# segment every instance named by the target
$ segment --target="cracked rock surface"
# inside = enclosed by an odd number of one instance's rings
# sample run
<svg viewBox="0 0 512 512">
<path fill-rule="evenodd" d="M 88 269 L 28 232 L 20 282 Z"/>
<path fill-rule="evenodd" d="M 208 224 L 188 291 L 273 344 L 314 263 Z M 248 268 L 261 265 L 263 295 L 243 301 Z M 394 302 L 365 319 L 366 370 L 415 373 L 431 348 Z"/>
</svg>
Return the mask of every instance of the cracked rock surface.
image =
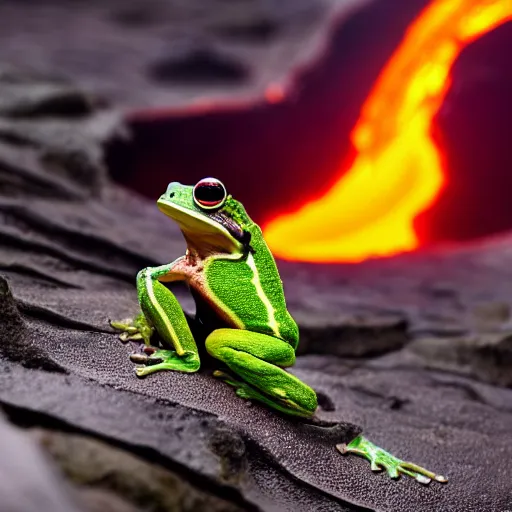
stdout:
<svg viewBox="0 0 512 512">
<path fill-rule="evenodd" d="M 95 108 L 79 90 L 62 94 L 65 103 L 72 94 L 83 107 L 64 117 L 57 115 L 62 84 L 46 80 L 46 94 L 36 93 L 27 77 L 17 76 L 19 93 L 30 97 L 30 113 L 13 116 L 6 100 L 0 122 L 0 358 L 0 402 L 12 422 L 23 427 L 46 449 L 74 490 L 72 497 L 78 510 L 278 510 L 499 511 L 511 508 L 512 406 L 509 309 L 512 302 L 511 237 L 467 246 L 350 265 L 279 264 L 290 308 L 303 330 L 304 342 L 293 373 L 317 390 L 321 407 L 317 416 L 331 427 L 321 427 L 286 418 L 238 398 L 230 387 L 212 377 L 214 362 L 205 360 L 198 374 L 162 373 L 138 380 L 128 357 L 134 346 L 121 343 L 107 322 L 137 313 L 134 277 L 141 268 L 167 262 L 184 253 L 184 243 L 175 225 L 158 212 L 154 204 L 111 184 L 101 162 L 105 142 L 123 134 L 114 114 Z M 337 453 L 334 445 L 351 439 L 362 429 L 369 438 L 397 455 L 448 476 L 449 484 L 424 487 L 407 477 L 397 481 L 372 473 L 366 461 Z M 194 308 L 185 290 L 175 290 L 191 315 Z M 0 470 L 10 461 L 1 457 Z"/>
</svg>

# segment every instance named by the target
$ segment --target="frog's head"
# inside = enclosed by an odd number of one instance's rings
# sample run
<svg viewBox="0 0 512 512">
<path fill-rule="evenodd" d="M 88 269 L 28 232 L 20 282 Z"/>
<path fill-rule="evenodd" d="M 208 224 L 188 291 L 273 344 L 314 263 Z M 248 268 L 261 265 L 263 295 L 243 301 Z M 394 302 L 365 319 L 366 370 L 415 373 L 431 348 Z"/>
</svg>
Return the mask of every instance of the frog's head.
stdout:
<svg viewBox="0 0 512 512">
<path fill-rule="evenodd" d="M 188 186 L 175 182 L 170 183 L 166 191 L 159 199 L 157 203 L 159 209 L 178 223 L 189 245 L 199 248 L 218 250 L 230 253 L 242 252 L 250 247 L 250 233 L 246 230 L 252 223 L 241 203 L 232 198 L 227 192 L 223 183 L 214 178 L 206 178 L 201 180 L 194 186 Z"/>
</svg>

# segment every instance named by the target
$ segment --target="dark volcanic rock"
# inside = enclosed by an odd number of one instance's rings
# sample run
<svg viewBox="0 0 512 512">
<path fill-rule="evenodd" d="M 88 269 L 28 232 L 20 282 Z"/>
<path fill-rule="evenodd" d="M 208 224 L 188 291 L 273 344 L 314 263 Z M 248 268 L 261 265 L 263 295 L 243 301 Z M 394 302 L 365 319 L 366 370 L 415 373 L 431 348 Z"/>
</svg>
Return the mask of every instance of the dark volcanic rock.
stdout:
<svg viewBox="0 0 512 512">
<path fill-rule="evenodd" d="M 282 276 L 288 291 L 290 307 L 298 312 L 308 332 L 316 322 L 321 326 L 319 319 L 326 319 L 325 328 L 336 321 L 340 325 L 338 337 L 328 352 L 358 356 L 357 352 L 351 353 L 349 322 L 359 319 L 352 328 L 359 329 L 362 340 L 367 326 L 374 326 L 375 339 L 373 343 L 381 343 L 384 350 L 402 349 L 392 356 L 394 361 L 399 359 L 408 366 L 447 370 L 498 385 L 511 386 L 510 336 L 512 329 L 510 314 L 512 295 L 510 291 L 511 272 L 510 235 L 454 248 L 445 247 L 387 259 L 364 262 L 358 265 L 315 265 L 315 286 L 311 286 L 311 269 L 307 265 L 291 263 L 282 265 Z M 306 349 L 311 352 L 323 353 L 321 327 L 314 335 L 315 343 Z M 386 348 L 385 334 L 393 334 L 388 340 L 391 344 Z M 379 318 L 388 319 L 379 326 Z M 366 355 L 365 349 L 360 349 L 359 355 Z M 372 344 L 367 342 L 370 354 Z"/>
<path fill-rule="evenodd" d="M 8 283 L 5 278 L 0 275 L 0 334 L 2 341 L 0 345 L 0 354 L 5 357 L 19 362 L 25 366 L 40 368 L 49 371 L 65 371 L 36 343 L 38 342 L 31 338 L 30 332 L 27 328 L 21 314 L 9 288 Z"/>
<path fill-rule="evenodd" d="M 89 501 L 99 507 L 112 497 L 119 509 L 140 508 L 140 488 L 124 493 L 127 467 L 143 468 L 160 481 L 151 489 L 146 479 L 142 488 L 157 500 L 164 500 L 160 484 L 161 468 L 171 471 L 182 493 L 185 480 L 193 495 L 209 502 L 247 510 L 301 510 L 484 511 L 507 510 L 511 505 L 509 462 L 512 456 L 512 391 L 446 371 L 444 354 L 422 358 L 412 349 L 420 337 L 481 336 L 485 332 L 503 332 L 508 307 L 485 309 L 488 302 L 510 305 L 510 240 L 494 241 L 460 250 L 411 255 L 353 266 L 280 264 L 291 311 L 296 312 L 312 351 L 329 353 L 300 355 L 292 372 L 316 389 L 320 397 L 319 424 L 310 424 L 281 416 L 261 406 L 239 399 L 230 388 L 210 375 L 215 362 L 204 359 L 204 368 L 196 374 L 164 373 L 137 380 L 128 356 L 134 347 L 121 343 L 108 324 L 108 318 L 124 318 L 138 311 L 133 279 L 140 268 L 170 261 L 185 250 L 178 229 L 150 203 L 111 185 L 101 164 L 102 144 L 119 132 L 109 113 L 93 111 L 55 122 L 51 108 L 51 119 L 40 109 L 36 118 L 0 118 L 0 267 L 7 280 L 2 282 L 3 311 L 2 338 L 13 346 L 0 354 L 0 400 L 15 423 L 69 432 L 55 444 L 51 432 L 47 444 L 70 478 L 92 483 L 97 478 L 84 453 L 74 453 L 79 445 L 93 457 L 101 442 L 115 447 L 115 458 L 125 461 L 118 470 L 106 452 L 103 461 L 112 479 L 92 489 Z M 337 453 L 335 446 L 356 436 L 360 424 L 375 443 L 449 477 L 449 484 L 424 487 L 409 478 L 396 481 L 371 472 L 367 461 Z M 85 170 L 89 168 L 94 186 L 87 186 Z M 483 367 L 493 366 L 493 356 L 488 356 Z"/>
<path fill-rule="evenodd" d="M 226 83 L 233 83 L 242 82 L 248 78 L 248 71 L 243 63 L 230 59 L 227 57 L 214 53 L 207 49 L 198 49 L 189 53 L 185 56 L 176 56 L 176 57 L 158 60 L 151 64 L 148 71 L 152 80 L 162 83 L 181 83 L 192 84 L 213 83 L 217 82 Z"/>
<path fill-rule="evenodd" d="M 299 353 L 333 354 L 338 356 L 355 357 L 377 355 L 402 348 L 408 340 L 406 320 L 401 315 L 383 314 L 376 312 L 355 313 L 346 315 L 339 312 L 330 312 L 324 313 L 320 310 L 307 312 L 299 310 L 293 314 L 300 326 L 301 340 Z"/>
<path fill-rule="evenodd" d="M 472 334 L 465 337 L 421 337 L 409 345 L 407 353 L 417 357 L 417 363 L 430 367 L 472 376 L 497 385 L 512 387 L 512 331 L 501 333 L 496 332 Z"/>
<path fill-rule="evenodd" d="M 36 444 L 30 439 L 28 435 L 8 424 L 2 416 L 0 420 L 0 511 L 5 512 L 84 512 L 85 509 L 75 504 L 71 492 L 58 476 L 54 468 L 45 457 Z"/>
<path fill-rule="evenodd" d="M 27 74 L 22 74 L 13 70 L 3 69 L 0 73 L 2 78 L 0 94 L 2 101 L 0 105 L 0 112 L 1 116 L 17 117 L 36 116 L 40 114 L 71 117 L 69 116 L 84 114 L 91 111 L 93 99 L 86 96 L 82 91 L 65 83 L 49 83 L 44 77 Z"/>
<path fill-rule="evenodd" d="M 131 109 L 149 107 L 181 107 L 187 102 L 261 100 L 269 84 L 280 83 L 287 86 L 292 74 L 319 54 L 329 33 L 330 20 L 337 15 L 344 16 L 366 4 L 368 0 L 282 0 L 233 2 L 222 0 L 189 0 L 185 2 L 162 0 L 122 0 L 75 2 L 71 9 L 68 3 L 57 0 L 44 0 L 29 3 L 10 0 L 0 3 L 0 60 L 28 67 L 32 70 L 79 81 L 90 89 L 118 104 Z M 84 95 L 77 97 L 74 91 L 61 83 L 52 85 L 34 82 L 31 99 L 43 95 L 48 103 L 69 103 L 69 108 L 83 108 Z M 33 111 L 31 101 L 19 101 L 17 90 L 8 83 L 4 88 L 5 100 L 0 105 L 0 111 L 7 109 L 13 113 Z"/>
<path fill-rule="evenodd" d="M 155 511 L 195 511 L 200 510 L 234 512 L 243 510 L 238 506 L 194 487 L 180 476 L 158 465 L 150 463 L 120 448 L 112 446 L 102 441 L 75 434 L 37 429 L 32 434 L 55 460 L 72 482 L 79 487 L 81 497 L 90 507 L 100 510 L 98 500 L 100 500 L 104 511 L 110 511 L 123 506 L 132 510 L 141 509 Z M 87 487 L 102 491 L 101 495 L 84 492 Z"/>
</svg>

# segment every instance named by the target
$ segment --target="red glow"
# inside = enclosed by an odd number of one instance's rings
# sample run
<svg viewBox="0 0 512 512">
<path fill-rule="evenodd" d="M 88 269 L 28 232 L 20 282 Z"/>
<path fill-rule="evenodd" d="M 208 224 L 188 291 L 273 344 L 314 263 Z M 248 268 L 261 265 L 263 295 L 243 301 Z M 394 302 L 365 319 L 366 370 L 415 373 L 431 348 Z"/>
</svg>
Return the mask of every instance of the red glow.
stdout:
<svg viewBox="0 0 512 512">
<path fill-rule="evenodd" d="M 446 179 L 439 152 L 430 134 L 430 128 L 450 86 L 450 70 L 461 50 L 471 41 L 512 18 L 512 0 L 433 0 L 409 27 L 401 43 L 384 68 L 362 108 L 360 117 L 351 134 L 351 140 L 358 154 L 348 170 L 342 169 L 340 180 L 322 197 L 306 204 L 298 211 L 280 216 L 264 227 L 265 238 L 275 255 L 284 259 L 308 261 L 357 262 L 373 256 L 386 256 L 418 248 L 421 244 L 413 227 L 414 218 L 433 204 L 441 191 Z"/>
<path fill-rule="evenodd" d="M 277 83 L 273 83 L 268 86 L 265 91 L 265 98 L 268 103 L 278 103 L 285 98 L 285 91 L 283 86 Z"/>
</svg>

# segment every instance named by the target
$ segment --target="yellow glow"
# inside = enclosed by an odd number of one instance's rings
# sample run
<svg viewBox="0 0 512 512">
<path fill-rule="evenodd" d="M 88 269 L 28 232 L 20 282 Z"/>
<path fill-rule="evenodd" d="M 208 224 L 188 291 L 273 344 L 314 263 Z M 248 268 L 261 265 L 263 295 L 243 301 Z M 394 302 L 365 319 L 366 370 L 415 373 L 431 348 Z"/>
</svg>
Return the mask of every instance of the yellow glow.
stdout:
<svg viewBox="0 0 512 512">
<path fill-rule="evenodd" d="M 275 255 L 285 259 L 311 261 L 345 261 L 356 262 L 374 256 L 385 256 L 418 248 L 419 241 L 413 227 L 414 218 L 434 203 L 445 182 L 439 152 L 430 134 L 431 122 L 442 104 L 450 85 L 450 70 L 461 50 L 474 39 L 512 18 L 512 0 L 433 0 L 409 27 L 401 43 L 384 68 L 362 108 L 359 119 L 351 134 L 351 140 L 358 153 L 351 167 L 340 172 L 341 178 L 324 196 L 303 206 L 299 211 L 279 216 L 264 227 L 265 238 Z"/>
</svg>

